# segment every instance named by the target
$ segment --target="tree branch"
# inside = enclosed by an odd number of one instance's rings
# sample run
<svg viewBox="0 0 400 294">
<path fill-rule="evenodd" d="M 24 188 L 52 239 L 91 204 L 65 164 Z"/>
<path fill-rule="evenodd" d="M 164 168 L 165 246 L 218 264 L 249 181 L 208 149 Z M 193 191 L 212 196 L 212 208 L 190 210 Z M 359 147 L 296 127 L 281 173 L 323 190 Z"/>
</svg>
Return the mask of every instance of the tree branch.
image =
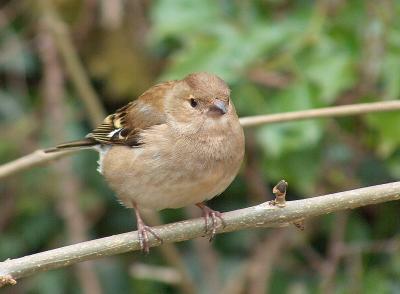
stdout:
<svg viewBox="0 0 400 294">
<path fill-rule="evenodd" d="M 300 219 L 312 217 L 343 210 L 400 199 L 400 181 L 386 184 L 331 194 L 300 200 L 286 202 L 286 207 L 282 208 L 265 203 L 247 208 L 229 212 L 222 214 L 227 226 L 218 228 L 218 233 L 235 231 L 248 228 L 261 227 L 274 227 L 284 225 Z M 12 260 L 8 260 L 0 263 L 0 281 L 5 277 L 13 280 L 28 276 L 36 273 L 67 266 L 84 261 L 140 249 L 137 232 L 135 231 L 67 246 Z M 202 236 L 204 232 L 204 221 L 201 217 L 194 219 L 155 227 L 154 231 L 166 242 L 178 242 Z M 151 235 L 150 246 L 159 246 L 159 242 Z"/>
<path fill-rule="evenodd" d="M 317 118 L 337 117 L 354 115 L 370 113 L 381 112 L 400 111 L 400 100 L 389 101 L 355 104 L 313 109 L 307 110 L 290 112 L 267 115 L 263 115 L 240 118 L 240 121 L 243 127 L 248 127 L 281 122 L 293 121 Z"/>
<path fill-rule="evenodd" d="M 400 111 L 400 101 L 383 101 L 385 102 L 380 102 L 357 104 L 314 109 L 299 111 L 273 114 L 267 115 L 253 116 L 240 118 L 240 122 L 243 127 L 251 127 L 265 124 L 269 124 L 290 121 L 318 118 L 323 118 L 336 117 L 379 112 Z M 0 179 L 10 176 L 29 168 L 44 164 L 67 155 L 75 151 L 68 151 L 53 153 L 44 153 L 43 150 L 36 150 L 30 154 L 0 166 Z"/>
<path fill-rule="evenodd" d="M 36 151 L 10 162 L 4 164 L 0 166 L 0 179 L 8 177 L 13 175 L 24 170 L 29 169 L 33 167 L 43 165 L 52 161 L 63 157 L 74 152 L 69 150 L 67 151 L 62 151 L 54 153 L 46 153 L 42 150 L 36 150 Z"/>
</svg>

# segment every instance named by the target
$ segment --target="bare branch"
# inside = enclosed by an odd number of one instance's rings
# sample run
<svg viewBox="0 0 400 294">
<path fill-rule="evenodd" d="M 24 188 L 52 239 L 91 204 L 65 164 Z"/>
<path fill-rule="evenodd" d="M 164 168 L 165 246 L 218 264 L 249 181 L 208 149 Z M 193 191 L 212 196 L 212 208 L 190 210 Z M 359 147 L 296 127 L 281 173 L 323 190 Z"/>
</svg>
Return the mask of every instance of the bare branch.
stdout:
<svg viewBox="0 0 400 294">
<path fill-rule="evenodd" d="M 321 276 L 321 281 L 319 286 L 321 293 L 334 293 L 335 285 L 335 277 L 337 273 L 337 269 L 341 260 L 342 255 L 339 248 L 343 247 L 345 231 L 348 219 L 348 213 L 338 213 L 335 217 L 334 225 L 331 231 L 329 244 L 328 251 L 328 256 L 324 262 L 320 272 Z"/>
<path fill-rule="evenodd" d="M 59 56 L 56 49 L 55 43 L 44 21 L 39 23 L 38 34 L 39 39 L 38 46 L 38 51 L 43 67 L 42 90 L 44 112 L 48 113 L 46 126 L 50 135 L 54 141 L 59 142 L 64 139 L 66 135 L 63 129 L 67 120 L 65 113 L 65 81 Z M 55 186 L 54 193 L 57 199 L 57 207 L 59 215 L 63 218 L 66 226 L 67 237 L 71 243 L 81 242 L 88 240 L 88 222 L 86 217 L 81 209 L 79 199 L 79 189 L 81 182 L 74 172 L 71 160 L 65 160 L 54 163 L 54 176 L 53 180 L 57 183 Z M 74 268 L 75 274 L 80 284 L 82 293 L 103 293 L 98 276 L 96 274 L 94 264 L 90 262 L 78 263 Z"/>
<path fill-rule="evenodd" d="M 400 111 L 400 101 L 394 100 L 392 101 L 388 101 L 368 103 L 357 104 L 311 109 L 309 110 L 280 113 L 269 115 L 265 115 L 246 117 L 240 118 L 240 121 L 243 127 L 248 127 L 281 122 L 294 121 L 317 118 L 322 118 L 346 116 L 370 113 L 379 112 Z"/>
<path fill-rule="evenodd" d="M 266 115 L 239 118 L 243 127 L 251 127 L 265 124 L 269 124 L 290 121 L 318 118 L 323 118 L 345 116 L 378 112 L 400 111 L 400 101 L 384 101 L 386 102 L 381 102 L 358 104 L 349 105 L 299 111 Z M 44 150 L 37 150 L 30 154 L 13 161 L 0 166 L 0 179 L 12 175 L 29 168 L 47 163 L 55 159 L 60 158 L 75 151 L 51 153 L 47 154 L 42 151 Z"/>
<path fill-rule="evenodd" d="M 40 2 L 43 14 L 43 19 L 50 31 L 59 50 L 60 54 L 64 61 L 67 72 L 71 81 L 76 89 L 80 99 L 83 101 L 92 124 L 94 126 L 102 122 L 105 116 L 105 111 L 99 100 L 95 91 L 91 84 L 72 42 L 68 28 L 62 20 L 52 5 L 51 1 L 47 0 L 41 0 Z"/>
<path fill-rule="evenodd" d="M 247 277 L 248 281 L 247 283 L 248 293 L 259 294 L 268 293 L 269 286 L 271 282 L 271 277 L 274 270 L 275 264 L 279 262 L 280 253 L 287 248 L 290 243 L 289 241 L 290 231 L 283 229 L 277 229 L 270 235 L 263 240 L 260 245 L 255 248 L 254 254 L 249 261 L 247 271 Z"/>
<path fill-rule="evenodd" d="M 268 289 L 271 279 L 271 274 L 277 261 L 280 252 L 290 246 L 292 242 L 291 241 L 292 231 L 282 228 L 274 231 L 252 246 L 251 255 L 240 265 L 240 270 L 228 277 L 225 285 L 218 293 L 224 294 L 261 293 L 269 293 Z"/>
<path fill-rule="evenodd" d="M 0 179 L 13 175 L 24 170 L 29 169 L 33 167 L 43 165 L 52 161 L 63 157 L 69 154 L 73 153 L 73 151 L 62 151 L 55 153 L 46 153 L 42 150 L 37 150 L 27 155 L 22 157 L 15 160 L 0 166 Z"/>
<path fill-rule="evenodd" d="M 175 244 L 170 243 L 166 243 L 158 247 L 159 252 L 161 253 L 165 261 L 176 270 L 180 277 L 180 281 L 177 285 L 183 294 L 194 294 L 196 288 L 191 277 L 190 273 L 185 265 L 184 260 L 180 253 Z M 162 221 L 158 213 L 154 211 L 148 211 L 145 215 L 146 222 L 152 226 L 162 225 Z"/>
<path fill-rule="evenodd" d="M 300 200 L 286 202 L 286 206 L 281 208 L 265 203 L 247 208 L 229 212 L 222 214 L 227 226 L 216 229 L 218 233 L 235 231 L 248 228 L 261 227 L 272 227 L 281 226 L 303 218 L 307 218 L 343 210 L 400 199 L 400 182 L 385 184 Z M 79 262 L 141 249 L 136 231 L 80 243 L 12 260 L 6 260 L 0 264 L 0 277 L 10 276 L 14 280 L 40 272 L 71 265 Z M 178 242 L 195 238 L 204 235 L 204 220 L 200 218 L 155 227 L 154 231 L 166 242 Z M 150 246 L 156 246 L 160 245 L 156 238 L 150 237 Z"/>
</svg>

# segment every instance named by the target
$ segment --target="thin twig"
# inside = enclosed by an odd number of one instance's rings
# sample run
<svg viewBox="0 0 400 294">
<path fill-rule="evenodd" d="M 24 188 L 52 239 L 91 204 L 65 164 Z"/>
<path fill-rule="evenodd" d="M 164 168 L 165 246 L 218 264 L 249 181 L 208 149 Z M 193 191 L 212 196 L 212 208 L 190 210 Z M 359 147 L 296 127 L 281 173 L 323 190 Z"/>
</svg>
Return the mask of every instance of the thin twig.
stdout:
<svg viewBox="0 0 400 294">
<path fill-rule="evenodd" d="M 342 257 L 340 250 L 341 247 L 343 247 L 343 241 L 348 218 L 348 214 L 341 212 L 336 215 L 333 224 L 333 228 L 331 232 L 328 250 L 328 254 L 327 258 L 323 264 L 322 270 L 320 271 L 321 277 L 321 281 L 319 286 L 322 293 L 334 293 L 335 287 L 334 282 L 337 271 L 340 261 Z"/>
<path fill-rule="evenodd" d="M 400 111 L 400 101 L 396 100 L 392 101 L 388 101 L 356 104 L 312 109 L 308 110 L 274 114 L 270 115 L 264 115 L 240 118 L 240 121 L 243 127 L 247 127 L 281 122 L 294 121 L 317 118 L 321 118 L 346 116 L 369 113 L 379 112 Z"/>
<path fill-rule="evenodd" d="M 62 127 L 66 124 L 64 88 L 64 77 L 54 41 L 46 24 L 41 21 L 38 32 L 39 39 L 38 46 L 38 50 L 43 66 L 43 77 L 42 84 L 43 88 L 44 106 L 49 114 L 47 127 L 50 134 L 54 141 L 59 141 L 66 137 Z M 79 204 L 79 193 L 80 179 L 74 174 L 71 160 L 66 160 L 55 163 L 54 167 L 55 181 L 57 182 L 55 195 L 57 196 L 59 214 L 63 218 L 66 225 L 67 237 L 71 243 L 81 242 L 88 240 L 87 232 L 88 228 L 88 224 Z M 83 293 L 92 294 L 103 293 L 92 262 L 78 263 L 74 268 L 77 279 L 80 283 Z"/>
<path fill-rule="evenodd" d="M 245 184 L 247 188 L 247 193 L 251 199 L 249 199 L 252 204 L 263 202 L 267 200 L 273 198 L 273 194 L 268 188 L 268 182 L 262 170 L 261 161 L 260 159 L 262 155 L 260 148 L 257 144 L 254 132 L 253 130 L 249 130 L 246 132 L 245 149 L 246 150 L 245 159 L 246 164 L 242 173 Z"/>
<path fill-rule="evenodd" d="M 0 185 L 0 204 L 1 202 L 0 209 L 0 234 L 7 226 L 10 221 L 14 216 L 16 212 L 16 205 L 17 199 L 13 196 L 16 195 L 16 190 L 19 186 L 19 182 L 17 178 L 13 178 L 8 182 L 3 185 Z"/>
<path fill-rule="evenodd" d="M 130 270 L 130 274 L 134 277 L 140 279 L 151 280 L 173 285 L 176 285 L 181 283 L 182 278 L 179 272 L 175 268 L 162 266 L 150 265 L 143 263 L 136 263 L 131 266 Z"/>
<path fill-rule="evenodd" d="M 249 266 L 247 270 L 248 282 L 248 293 L 259 294 L 269 293 L 269 286 L 271 282 L 271 278 L 274 268 L 274 264 L 278 262 L 280 257 L 290 243 L 288 239 L 289 237 L 289 231 L 285 229 L 280 229 L 275 231 L 265 239 L 263 241 L 256 249 L 254 256 L 251 258 Z"/>
<path fill-rule="evenodd" d="M 341 255 L 353 255 L 365 253 L 386 253 L 390 254 L 399 251 L 400 247 L 400 237 L 395 237 L 385 240 L 376 240 L 368 242 L 356 242 L 348 244 L 342 244 L 342 247 L 338 249 Z"/>
<path fill-rule="evenodd" d="M 231 278 L 221 291 L 221 293 L 242 293 L 245 287 L 247 288 L 247 292 L 252 294 L 261 293 L 268 293 L 269 286 L 272 268 L 276 260 L 280 255 L 282 248 L 287 246 L 289 242 L 284 241 L 288 241 L 289 231 L 284 229 L 274 231 L 254 246 L 252 246 L 252 254 L 239 273 L 233 278 Z M 272 190 L 276 198 L 268 203 L 281 208 L 285 207 L 285 198 L 288 185 L 286 181 L 281 180 Z"/>
<path fill-rule="evenodd" d="M 217 293 L 226 294 L 234 294 L 249 293 L 253 294 L 260 293 L 268 293 L 269 284 L 272 270 L 276 261 L 276 259 L 280 257 L 281 250 L 286 248 L 291 245 L 290 232 L 292 231 L 281 228 L 276 230 L 252 246 L 251 250 L 251 254 L 241 266 L 240 270 L 228 277 L 225 286 Z"/>
<path fill-rule="evenodd" d="M 239 119 L 243 127 L 251 127 L 266 124 L 270 124 L 282 122 L 326 117 L 324 118 L 368 113 L 396 111 L 400 110 L 400 101 L 387 101 L 383 102 L 380 102 L 340 106 L 291 112 L 258 116 L 244 117 Z M 30 154 L 0 166 L 0 179 L 17 173 L 35 166 L 41 165 L 74 152 L 75 151 L 67 151 L 47 154 L 42 151 L 44 150 L 37 150 Z"/>
<path fill-rule="evenodd" d="M 196 259 L 195 264 L 197 264 L 197 269 L 195 270 L 201 274 L 197 282 L 205 286 L 202 292 L 209 293 L 218 293 L 219 288 L 220 288 L 219 284 L 221 279 L 219 271 L 220 257 L 219 253 L 215 249 L 210 243 L 207 238 L 198 238 L 193 241 L 193 255 Z M 198 207 L 193 206 L 189 206 L 185 208 L 186 215 L 190 218 L 197 218 L 200 214 Z"/>
<path fill-rule="evenodd" d="M 33 167 L 43 165 L 52 161 L 63 157 L 74 152 L 75 151 L 62 151 L 55 153 L 46 153 L 42 150 L 37 150 L 27 155 L 22 157 L 15 160 L 0 166 L 0 179 L 8 177 L 13 175 L 24 170 L 29 169 Z"/>
<path fill-rule="evenodd" d="M 184 260 L 179 251 L 173 243 L 167 243 L 158 247 L 158 249 L 167 263 L 175 269 L 179 273 L 180 277 L 180 281 L 177 285 L 180 289 L 182 294 L 192 294 L 196 293 L 196 288 L 193 282 L 187 267 L 185 265 Z M 145 214 L 145 218 L 148 223 L 152 226 L 161 225 L 162 221 L 158 213 L 150 211 Z"/>
<path fill-rule="evenodd" d="M 362 256 L 359 252 L 345 257 L 345 274 L 347 282 L 344 287 L 347 289 L 348 293 L 363 293 L 364 284 L 363 281 L 363 274 L 365 269 L 362 260 Z"/>
<path fill-rule="evenodd" d="M 80 98 L 84 103 L 92 125 L 96 125 L 102 122 L 105 116 L 105 111 L 98 98 L 96 93 L 91 85 L 89 80 L 85 72 L 84 68 L 79 59 L 79 57 L 71 40 L 67 26 L 65 24 L 59 16 L 49 0 L 41 0 L 41 10 L 43 13 L 43 17 L 54 38 L 56 44 L 64 61 L 68 75 L 77 91 Z"/>
<path fill-rule="evenodd" d="M 258 227 L 272 227 L 281 226 L 302 218 L 307 218 L 343 210 L 400 199 L 400 181 L 386 184 L 374 186 L 295 201 L 288 201 L 283 209 L 265 203 L 255 206 L 222 214 L 227 226 L 216 229 L 218 233 L 235 231 L 243 229 Z M 0 263 L 0 277 L 8 275 L 16 279 L 52 269 L 68 266 L 80 262 L 140 249 L 137 231 L 135 231 L 80 243 L 12 260 L 8 260 Z M 166 242 L 179 242 L 202 236 L 204 232 L 204 222 L 203 218 L 199 218 L 155 227 L 154 231 Z M 151 247 L 160 245 L 158 240 L 151 236 L 149 242 Z"/>
</svg>

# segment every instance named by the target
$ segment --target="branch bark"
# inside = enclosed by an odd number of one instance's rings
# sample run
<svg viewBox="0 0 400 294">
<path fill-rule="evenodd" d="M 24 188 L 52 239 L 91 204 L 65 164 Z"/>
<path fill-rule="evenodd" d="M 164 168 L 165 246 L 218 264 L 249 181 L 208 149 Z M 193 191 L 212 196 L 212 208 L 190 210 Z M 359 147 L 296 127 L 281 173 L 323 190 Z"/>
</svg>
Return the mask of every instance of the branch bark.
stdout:
<svg viewBox="0 0 400 294">
<path fill-rule="evenodd" d="M 400 101 L 383 101 L 385 102 L 380 102 L 357 104 L 314 109 L 265 115 L 246 117 L 240 118 L 240 122 L 243 127 L 252 127 L 264 124 L 271 124 L 275 123 L 308 119 L 336 117 L 379 112 L 400 111 Z M 68 151 L 53 153 L 44 153 L 43 150 L 36 150 L 30 154 L 0 166 L 0 179 L 10 176 L 27 169 L 47 163 L 51 161 L 65 156 L 76 151 Z"/>
<path fill-rule="evenodd" d="M 219 233 L 235 231 L 248 228 L 261 227 L 275 227 L 284 225 L 300 219 L 312 217 L 343 210 L 400 199 L 400 181 L 386 184 L 320 196 L 306 199 L 287 202 L 284 208 L 273 206 L 268 203 L 263 203 L 252 207 L 224 213 L 223 217 L 226 223 L 226 227 L 221 227 L 216 231 Z M 140 249 L 137 232 L 135 231 L 67 246 L 11 260 L 7 260 L 0 263 L 0 282 L 2 277 L 10 277 L 14 280 L 40 272 L 71 265 L 80 262 Z M 166 242 L 179 242 L 202 236 L 204 232 L 204 219 L 199 218 L 155 227 L 154 231 Z M 152 247 L 160 245 L 152 235 L 149 242 Z"/>
<path fill-rule="evenodd" d="M 379 112 L 400 111 L 400 100 L 394 100 L 392 101 L 377 102 L 346 105 L 323 108 L 319 108 L 307 110 L 273 114 L 269 115 L 261 115 L 241 118 L 240 121 L 243 127 L 248 127 L 281 122 L 294 121 L 318 118 L 337 117 L 355 115 Z"/>
<path fill-rule="evenodd" d="M 36 151 L 10 162 L 4 164 L 0 166 L 0 179 L 3 178 L 14 175 L 22 171 L 38 166 L 46 164 L 52 161 L 73 153 L 75 151 L 62 151 L 55 153 L 46 153 L 42 150 L 36 150 Z"/>
</svg>

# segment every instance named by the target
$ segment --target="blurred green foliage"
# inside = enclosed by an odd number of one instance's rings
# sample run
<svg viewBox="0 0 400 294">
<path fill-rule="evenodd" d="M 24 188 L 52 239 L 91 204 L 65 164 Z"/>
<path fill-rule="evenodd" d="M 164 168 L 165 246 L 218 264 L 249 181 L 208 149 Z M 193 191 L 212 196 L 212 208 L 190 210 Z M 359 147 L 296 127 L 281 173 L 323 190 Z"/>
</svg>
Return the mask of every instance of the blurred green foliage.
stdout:
<svg viewBox="0 0 400 294">
<path fill-rule="evenodd" d="M 233 99 L 240 116 L 265 114 L 345 104 L 398 99 L 400 92 L 400 1 L 327 0 L 317 1 L 258 0 L 248 1 L 211 0 L 105 1 L 53 0 L 55 5 L 69 28 L 78 53 L 103 103 L 110 112 L 134 98 L 157 81 L 181 78 L 190 72 L 207 71 L 220 75 L 231 85 Z M 240 208 L 266 199 L 256 195 L 247 174 L 250 169 L 262 179 L 262 188 L 268 191 L 282 177 L 289 182 L 289 198 L 293 199 L 392 181 L 400 178 L 400 114 L 394 112 L 339 119 L 315 120 L 268 125 L 247 131 L 247 158 L 241 174 L 222 196 L 212 201 L 211 206 L 222 211 Z M 7 162 L 38 148 L 56 144 L 49 131 L 46 103 L 43 98 L 43 64 L 38 52 L 41 8 L 35 1 L 8 1 L 0 7 L 0 120 L 1 128 L 0 161 Z M 57 189 L 63 179 L 56 179 L 54 168 L 50 165 L 22 173 L 0 183 L 0 261 L 62 246 L 70 241 L 62 214 Z M 329 215 L 307 223 L 305 232 L 291 231 L 291 245 L 279 252 L 268 287 L 271 293 L 320 293 L 325 275 L 312 266 L 308 251 L 313 250 L 328 262 L 338 216 Z M 82 212 L 88 218 L 90 239 L 128 231 L 134 229 L 134 217 L 130 211 L 121 207 L 96 171 L 96 154 L 83 152 L 71 160 Z M 400 250 L 366 249 L 341 256 L 330 288 L 336 293 L 400 293 Z M 132 253 L 96 261 L 96 268 L 104 293 L 176 293 L 176 287 L 131 276 L 128 269 L 134 261 L 165 266 L 165 261 L 156 249 L 148 256 Z M 373 248 L 376 240 L 397 240 L 400 232 L 398 219 L 399 202 L 350 211 L 343 226 L 345 244 L 364 244 L 366 248 Z M 217 255 L 221 286 L 230 281 L 253 253 L 254 244 L 275 231 L 258 229 L 222 235 L 213 243 Z M 83 293 L 75 274 L 68 268 L 37 275 L 20 281 L 16 289 L 6 289 L 4 293 Z M 66 122 L 64 126 L 66 140 L 83 137 L 90 129 L 82 104 L 75 89 L 68 83 L 64 86 Z M 210 293 L 202 263 L 192 241 L 178 246 L 200 293 Z M 172 210 L 161 213 L 166 223 L 189 217 L 186 211 Z"/>
</svg>

